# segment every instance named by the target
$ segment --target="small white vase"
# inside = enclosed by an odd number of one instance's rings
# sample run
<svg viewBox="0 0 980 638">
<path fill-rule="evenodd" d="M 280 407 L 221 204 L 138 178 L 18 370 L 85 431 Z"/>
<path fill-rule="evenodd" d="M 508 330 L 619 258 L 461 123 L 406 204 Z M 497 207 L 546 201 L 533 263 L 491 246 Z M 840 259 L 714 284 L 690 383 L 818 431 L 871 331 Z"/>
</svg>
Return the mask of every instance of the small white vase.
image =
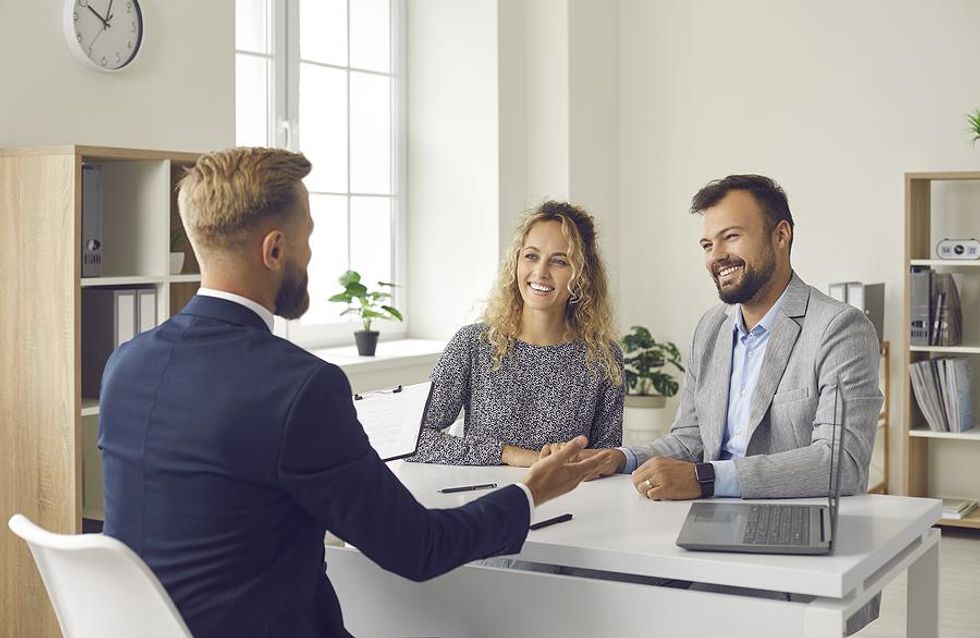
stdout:
<svg viewBox="0 0 980 638">
<path fill-rule="evenodd" d="M 185 259 L 185 253 L 181 252 L 172 252 L 169 254 L 170 260 L 170 275 L 176 275 L 181 273 Z"/>
</svg>

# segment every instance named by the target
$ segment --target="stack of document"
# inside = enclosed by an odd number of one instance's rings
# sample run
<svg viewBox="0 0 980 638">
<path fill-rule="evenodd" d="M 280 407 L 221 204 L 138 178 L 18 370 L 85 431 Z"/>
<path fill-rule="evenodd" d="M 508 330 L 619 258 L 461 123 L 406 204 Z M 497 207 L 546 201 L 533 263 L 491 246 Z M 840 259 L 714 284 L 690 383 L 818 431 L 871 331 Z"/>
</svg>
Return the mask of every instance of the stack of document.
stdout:
<svg viewBox="0 0 980 638">
<path fill-rule="evenodd" d="M 976 500 L 960 499 L 950 499 L 944 498 L 942 501 L 943 510 L 942 517 L 949 519 L 960 519 L 964 518 L 976 508 L 977 504 Z"/>
<path fill-rule="evenodd" d="M 965 358 L 942 358 L 920 361 L 910 365 L 910 373 L 913 390 L 917 403 L 931 430 L 938 432 L 949 432 L 960 433 L 973 429 L 972 404 L 972 397 L 969 364 Z"/>
</svg>

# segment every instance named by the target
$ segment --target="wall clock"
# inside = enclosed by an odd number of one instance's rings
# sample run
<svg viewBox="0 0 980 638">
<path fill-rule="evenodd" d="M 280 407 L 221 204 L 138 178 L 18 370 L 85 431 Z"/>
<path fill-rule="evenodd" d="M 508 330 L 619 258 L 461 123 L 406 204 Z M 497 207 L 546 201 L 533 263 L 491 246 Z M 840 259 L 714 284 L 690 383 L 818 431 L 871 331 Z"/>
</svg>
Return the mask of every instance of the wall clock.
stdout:
<svg viewBox="0 0 980 638">
<path fill-rule="evenodd" d="M 64 0 L 63 25 L 68 45 L 75 57 L 90 67 L 104 71 L 118 71 L 132 63 L 142 48 L 144 36 L 144 20 L 138 0 Z"/>
</svg>

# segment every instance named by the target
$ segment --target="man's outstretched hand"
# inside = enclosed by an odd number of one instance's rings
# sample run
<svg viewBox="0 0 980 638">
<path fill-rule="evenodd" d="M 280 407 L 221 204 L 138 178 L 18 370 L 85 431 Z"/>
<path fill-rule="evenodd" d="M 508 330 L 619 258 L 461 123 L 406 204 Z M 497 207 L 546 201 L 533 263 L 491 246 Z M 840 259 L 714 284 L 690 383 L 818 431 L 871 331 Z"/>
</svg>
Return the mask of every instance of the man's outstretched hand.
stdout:
<svg viewBox="0 0 980 638">
<path fill-rule="evenodd" d="M 530 466 L 529 471 L 522 482 L 529 488 L 536 506 L 562 495 L 577 487 L 583 481 L 598 477 L 604 460 L 600 454 L 579 460 L 580 454 L 588 443 L 586 437 L 579 436 L 563 444 L 558 450 L 541 458 Z"/>
<path fill-rule="evenodd" d="M 589 458 L 600 457 L 602 461 L 599 466 L 597 474 L 589 479 L 589 480 L 622 472 L 626 464 L 626 457 L 624 453 L 617 449 L 612 448 L 610 449 L 586 449 L 580 450 L 577 456 L 574 460 L 580 461 Z M 567 445 L 566 443 L 551 443 L 542 447 L 539 456 L 541 458 L 545 458 L 557 452 Z"/>
</svg>

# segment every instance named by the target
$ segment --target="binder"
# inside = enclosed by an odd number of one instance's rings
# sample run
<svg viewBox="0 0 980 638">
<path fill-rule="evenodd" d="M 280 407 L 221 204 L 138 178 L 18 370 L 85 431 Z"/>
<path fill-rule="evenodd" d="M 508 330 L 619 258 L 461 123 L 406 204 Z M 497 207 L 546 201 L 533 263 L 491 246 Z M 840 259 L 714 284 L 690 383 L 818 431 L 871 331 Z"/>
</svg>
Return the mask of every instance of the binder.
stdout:
<svg viewBox="0 0 980 638">
<path fill-rule="evenodd" d="M 847 283 L 833 283 L 828 285 L 828 295 L 833 299 L 847 303 Z"/>
<path fill-rule="evenodd" d="M 832 298 L 854 306 L 863 312 L 869 319 L 874 327 L 879 340 L 883 341 L 884 313 L 884 283 L 866 284 L 856 281 L 833 283 L 828 286 L 828 293 Z"/>
<path fill-rule="evenodd" d="M 82 374 L 82 397 L 94 398 L 99 396 L 102 375 L 107 359 L 115 348 L 134 337 L 137 331 L 137 303 L 136 290 L 111 288 L 83 288 L 82 293 L 82 344 L 81 352 Z"/>
<path fill-rule="evenodd" d="M 137 328 L 140 333 L 153 328 L 157 325 L 157 293 L 155 288 L 142 288 L 136 290 L 137 296 L 137 306 L 138 310 L 137 317 Z"/>
<path fill-rule="evenodd" d="M 931 271 L 929 267 L 921 266 L 910 266 L 910 343 L 914 346 L 930 346 L 930 338 L 931 318 L 930 314 L 931 304 Z"/>
<path fill-rule="evenodd" d="M 103 215 L 102 186 L 102 166 L 94 164 L 82 164 L 82 223 L 81 233 L 82 277 L 96 277 L 102 275 L 102 219 Z"/>
<path fill-rule="evenodd" d="M 434 384 L 427 382 L 404 386 L 400 385 L 391 389 L 353 395 L 357 417 L 367 435 L 370 444 L 385 462 L 413 455 L 417 452 L 422 427 L 429 409 Z"/>
</svg>

